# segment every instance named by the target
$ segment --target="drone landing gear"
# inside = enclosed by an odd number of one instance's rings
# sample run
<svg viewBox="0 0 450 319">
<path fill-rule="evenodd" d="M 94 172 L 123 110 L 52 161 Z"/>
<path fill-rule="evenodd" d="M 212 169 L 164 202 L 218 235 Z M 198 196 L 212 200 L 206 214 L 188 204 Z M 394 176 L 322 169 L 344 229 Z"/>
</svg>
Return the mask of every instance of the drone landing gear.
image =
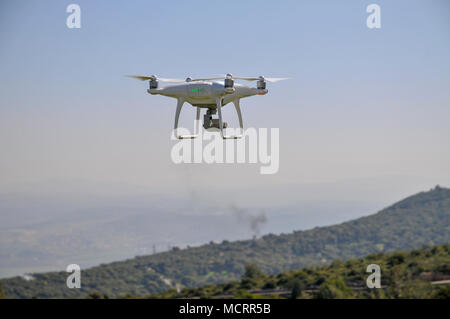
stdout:
<svg viewBox="0 0 450 319">
<path fill-rule="evenodd" d="M 178 124 L 179 118 L 184 101 L 183 99 L 178 99 L 176 112 L 175 116 L 174 133 L 176 138 L 179 139 L 193 139 L 197 137 L 198 136 L 200 119 L 200 107 L 197 107 L 196 118 L 194 129 L 194 135 L 178 135 L 177 130 L 178 132 Z"/>
<path fill-rule="evenodd" d="M 217 104 L 219 127 L 221 135 L 223 139 L 237 139 L 242 137 L 243 131 L 243 124 L 241 112 L 240 107 L 239 99 L 238 99 L 232 102 L 235 106 L 236 111 L 238 115 L 240 127 L 240 133 L 241 134 L 232 136 L 230 135 L 224 135 L 224 133 L 223 129 L 227 127 L 226 123 L 223 123 L 222 118 L 222 114 L 221 110 L 222 106 L 222 99 L 217 99 L 216 104 Z"/>
<path fill-rule="evenodd" d="M 242 116 L 240 108 L 239 99 L 233 101 L 238 116 L 240 128 L 240 134 L 236 135 L 224 135 L 224 131 L 227 127 L 227 123 L 222 121 L 222 114 L 221 110 L 222 106 L 222 99 L 217 99 L 217 109 L 208 109 L 204 116 L 204 120 L 203 127 L 207 129 L 215 128 L 220 130 L 221 136 L 224 139 L 237 139 L 242 137 L 243 131 L 243 123 Z M 184 99 L 178 99 L 175 117 L 174 130 L 175 137 L 178 139 L 193 139 L 198 136 L 200 119 L 200 107 L 197 106 L 197 110 L 194 131 L 194 135 L 178 135 L 178 123 L 182 107 L 184 103 Z M 212 115 L 216 114 L 218 112 L 218 119 L 213 119 Z"/>
</svg>

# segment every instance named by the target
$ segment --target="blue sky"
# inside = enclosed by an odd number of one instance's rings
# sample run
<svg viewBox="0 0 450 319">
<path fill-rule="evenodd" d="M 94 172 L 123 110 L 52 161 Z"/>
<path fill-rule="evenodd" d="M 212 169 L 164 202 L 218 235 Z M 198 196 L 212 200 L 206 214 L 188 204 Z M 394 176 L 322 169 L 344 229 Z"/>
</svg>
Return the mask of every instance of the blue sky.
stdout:
<svg viewBox="0 0 450 319">
<path fill-rule="evenodd" d="M 270 85 L 268 95 L 242 101 L 245 125 L 255 127 L 279 127 L 281 137 L 280 174 L 262 178 L 255 167 L 192 167 L 194 176 L 202 175 L 205 170 L 220 177 L 223 183 L 219 186 L 200 176 L 193 181 L 195 187 L 209 189 L 235 185 L 238 178 L 244 176 L 243 186 L 256 191 L 261 184 L 277 187 L 307 182 L 327 182 L 387 176 L 416 176 L 421 182 L 413 183 L 414 187 L 450 182 L 450 58 L 450 4 L 446 1 L 135 1 L 76 1 L 81 7 L 82 29 L 66 28 L 66 8 L 70 1 L 3 1 L 0 5 L 0 70 L 0 142 L 3 152 L 0 162 L 3 190 L 8 191 L 11 184 L 57 179 L 80 179 L 145 185 L 154 190 L 172 192 L 184 174 L 170 162 L 169 131 L 173 122 L 174 100 L 146 94 L 146 84 L 124 78 L 123 74 L 155 74 L 166 77 L 207 76 L 228 72 L 244 76 L 289 76 L 292 80 Z M 366 6 L 375 2 L 381 6 L 381 29 L 371 30 L 366 27 Z M 183 123 L 194 114 L 193 109 L 185 109 Z M 232 110 L 227 109 L 224 114 L 235 119 Z"/>
</svg>

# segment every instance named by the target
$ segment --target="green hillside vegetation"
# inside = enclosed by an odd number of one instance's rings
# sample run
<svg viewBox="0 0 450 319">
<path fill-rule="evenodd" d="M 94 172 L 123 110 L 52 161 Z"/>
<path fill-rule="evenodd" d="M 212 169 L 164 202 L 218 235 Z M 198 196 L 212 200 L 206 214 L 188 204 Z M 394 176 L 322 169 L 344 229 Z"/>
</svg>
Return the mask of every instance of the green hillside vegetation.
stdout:
<svg viewBox="0 0 450 319">
<path fill-rule="evenodd" d="M 150 296 L 150 298 L 273 298 L 321 298 L 325 299 L 362 298 L 450 298 L 450 286 L 441 282 L 445 280 L 450 281 L 450 244 L 424 249 L 420 249 L 407 252 L 400 251 L 388 254 L 382 253 L 372 254 L 362 258 L 345 261 L 335 260 L 329 265 L 319 267 L 315 266 L 283 272 L 277 275 L 268 275 L 263 273 L 254 265 L 247 265 L 245 273 L 241 280 L 217 285 L 210 285 L 198 288 L 186 288 L 178 292 L 173 289 L 163 293 Z M 370 264 L 379 265 L 381 270 L 381 288 L 367 289 L 366 281 L 370 273 L 365 272 Z"/>
<path fill-rule="evenodd" d="M 95 291 L 102 295 L 117 297 L 126 295 L 143 296 L 165 291 L 175 287 L 194 287 L 240 280 L 245 271 L 245 265 L 254 264 L 265 274 L 276 274 L 289 269 L 297 269 L 313 265 L 326 265 L 337 259 L 346 260 L 380 252 L 415 249 L 420 247 L 438 245 L 450 242 L 450 190 L 440 187 L 411 196 L 376 214 L 337 225 L 278 235 L 269 234 L 259 239 L 232 242 L 212 243 L 197 247 L 182 249 L 175 248 L 171 251 L 98 266 L 82 271 L 82 289 L 67 289 L 66 284 L 67 272 L 56 272 L 33 275 L 34 279 L 28 281 L 20 277 L 0 280 L 6 298 L 40 298 L 65 297 L 82 298 Z"/>
</svg>

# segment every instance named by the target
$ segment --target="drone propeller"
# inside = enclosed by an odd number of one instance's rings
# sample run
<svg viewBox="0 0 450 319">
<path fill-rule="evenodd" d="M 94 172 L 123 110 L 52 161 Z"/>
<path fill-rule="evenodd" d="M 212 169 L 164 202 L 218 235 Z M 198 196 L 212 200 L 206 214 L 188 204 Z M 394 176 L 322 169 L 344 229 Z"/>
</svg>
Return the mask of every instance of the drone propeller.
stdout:
<svg viewBox="0 0 450 319">
<path fill-rule="evenodd" d="M 289 79 L 290 78 L 282 78 L 266 77 L 262 76 L 258 77 L 242 77 L 234 76 L 230 74 L 225 74 L 227 75 L 221 75 L 221 77 L 207 78 L 192 79 L 192 81 L 210 81 L 214 80 L 233 79 L 238 80 L 253 81 L 257 81 L 261 80 L 269 82 L 276 82 Z"/>
<path fill-rule="evenodd" d="M 222 77 L 217 77 L 213 78 L 201 78 L 191 79 L 191 81 L 208 81 L 221 80 L 225 79 Z"/>
<path fill-rule="evenodd" d="M 204 78 L 200 78 L 190 79 L 190 81 L 213 81 L 217 80 L 230 79 L 250 81 L 259 81 L 261 80 L 269 82 L 276 82 L 289 79 L 290 78 L 284 78 L 262 77 L 264 76 L 256 77 L 242 77 L 232 76 L 231 74 L 227 74 L 220 77 Z M 164 78 L 157 77 L 153 75 L 152 76 L 130 75 L 125 75 L 128 77 L 137 79 L 143 81 L 152 80 L 156 80 L 162 82 L 173 82 L 177 83 L 184 82 L 187 80 L 178 79 Z"/>
<path fill-rule="evenodd" d="M 151 76 L 130 75 L 129 75 L 126 75 L 126 77 L 133 78 L 143 81 L 152 80 L 156 80 L 162 82 L 185 82 L 185 80 L 178 79 L 164 78 L 157 77 L 153 75 Z"/>
<path fill-rule="evenodd" d="M 269 82 L 276 82 L 289 79 L 290 78 L 282 78 L 266 77 L 262 76 L 256 77 L 245 77 L 233 76 L 230 74 L 228 74 L 224 76 L 226 77 L 238 80 L 253 81 L 259 81 L 261 80 Z"/>
<path fill-rule="evenodd" d="M 289 79 L 290 78 L 281 78 L 265 77 L 262 76 L 258 77 L 232 77 L 235 79 L 249 81 L 257 81 L 262 80 L 270 82 L 276 82 Z"/>
</svg>

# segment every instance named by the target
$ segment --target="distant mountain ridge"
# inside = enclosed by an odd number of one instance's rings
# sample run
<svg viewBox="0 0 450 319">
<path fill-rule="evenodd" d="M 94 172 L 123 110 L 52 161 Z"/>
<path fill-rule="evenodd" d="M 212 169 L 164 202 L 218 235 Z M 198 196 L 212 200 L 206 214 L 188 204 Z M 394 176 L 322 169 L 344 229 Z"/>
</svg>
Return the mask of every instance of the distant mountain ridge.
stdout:
<svg viewBox="0 0 450 319">
<path fill-rule="evenodd" d="M 376 214 L 336 225 L 278 235 L 266 235 L 259 239 L 230 242 L 225 241 L 220 244 L 213 243 L 186 249 L 175 248 L 171 251 L 98 266 L 82 271 L 82 289 L 67 289 L 66 284 L 67 272 L 57 272 L 33 275 L 34 280 L 26 280 L 20 277 L 1 280 L 0 283 L 7 298 L 15 298 L 84 297 L 94 290 L 112 297 L 128 295 L 142 296 L 163 291 L 173 287 L 194 287 L 211 283 L 216 283 L 239 279 L 244 272 L 245 265 L 251 263 L 256 264 L 263 272 L 271 274 L 312 265 L 323 265 L 337 259 L 343 260 L 360 257 L 381 251 L 406 250 L 450 242 L 450 190 L 439 186 L 427 192 L 422 192 L 400 201 Z"/>
</svg>

